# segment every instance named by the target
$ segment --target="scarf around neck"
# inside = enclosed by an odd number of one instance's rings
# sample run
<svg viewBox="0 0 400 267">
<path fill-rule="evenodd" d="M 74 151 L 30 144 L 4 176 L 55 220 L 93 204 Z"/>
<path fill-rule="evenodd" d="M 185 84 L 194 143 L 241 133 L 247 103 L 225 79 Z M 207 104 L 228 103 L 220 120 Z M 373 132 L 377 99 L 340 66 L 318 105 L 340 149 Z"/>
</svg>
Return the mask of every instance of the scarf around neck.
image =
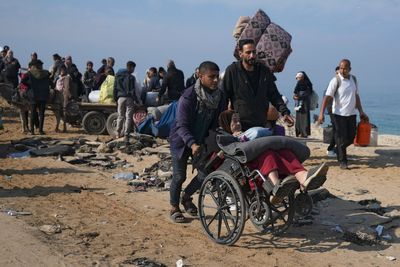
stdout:
<svg viewBox="0 0 400 267">
<path fill-rule="evenodd" d="M 210 90 L 206 90 L 201 84 L 199 79 L 198 78 L 195 84 L 194 89 L 197 95 L 197 100 L 199 101 L 201 110 L 205 108 L 210 109 L 217 109 L 219 105 L 221 98 L 221 92 L 219 89 L 211 91 Z"/>
</svg>

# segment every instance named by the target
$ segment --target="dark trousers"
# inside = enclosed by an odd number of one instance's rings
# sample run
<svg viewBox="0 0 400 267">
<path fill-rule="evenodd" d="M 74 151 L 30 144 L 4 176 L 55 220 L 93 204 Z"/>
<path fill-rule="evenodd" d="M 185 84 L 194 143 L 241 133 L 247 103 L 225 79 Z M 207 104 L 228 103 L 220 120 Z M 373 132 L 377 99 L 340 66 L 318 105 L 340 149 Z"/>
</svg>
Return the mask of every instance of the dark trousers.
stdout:
<svg viewBox="0 0 400 267">
<path fill-rule="evenodd" d="M 334 124 L 336 128 L 335 135 L 336 139 L 337 151 L 337 158 L 340 163 L 347 163 L 347 155 L 346 151 L 347 147 L 353 144 L 356 133 L 356 115 L 348 116 L 341 116 L 334 114 Z"/>
<path fill-rule="evenodd" d="M 171 151 L 172 157 L 173 176 L 170 188 L 170 204 L 173 206 L 179 206 L 180 200 L 180 194 L 182 189 L 182 185 L 185 181 L 187 177 L 186 175 L 187 169 L 187 161 L 190 155 L 190 151 L 188 148 L 180 158 Z M 191 181 L 185 189 L 184 192 L 189 196 L 193 195 L 200 188 L 205 177 L 203 173 L 199 172 Z"/>
<path fill-rule="evenodd" d="M 31 113 L 30 130 L 33 134 L 34 133 L 34 129 L 35 123 L 38 119 L 39 123 L 39 131 L 42 132 L 43 132 L 44 120 L 46 104 L 46 101 L 35 101 L 35 102 L 31 104 Z M 38 113 L 37 111 L 38 109 Z"/>
<path fill-rule="evenodd" d="M 331 120 L 332 128 L 332 133 L 330 143 L 327 149 L 329 151 L 335 150 L 336 143 L 335 138 L 336 138 L 335 136 L 336 128 L 334 122 L 334 116 L 333 114 L 329 114 Z"/>
</svg>

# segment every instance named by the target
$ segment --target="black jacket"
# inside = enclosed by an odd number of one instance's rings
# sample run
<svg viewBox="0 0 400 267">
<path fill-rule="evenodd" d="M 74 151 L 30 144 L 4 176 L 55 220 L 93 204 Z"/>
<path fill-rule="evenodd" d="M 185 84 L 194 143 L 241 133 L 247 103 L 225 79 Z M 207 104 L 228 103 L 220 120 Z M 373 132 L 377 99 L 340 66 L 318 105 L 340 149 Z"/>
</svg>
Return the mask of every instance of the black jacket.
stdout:
<svg viewBox="0 0 400 267">
<path fill-rule="evenodd" d="M 284 103 L 275 83 L 276 78 L 267 67 L 259 63 L 255 65 L 255 71 L 258 72 L 259 77 L 258 90 L 253 90 L 247 74 L 240 61 L 232 63 L 226 70 L 223 81 L 223 88 L 227 97 L 231 102 L 235 111 L 239 113 L 240 119 L 242 124 L 243 130 L 253 127 L 265 127 L 267 120 L 266 114 L 269 106 L 270 101 L 282 115 L 290 114 L 290 111 Z"/>
<path fill-rule="evenodd" d="M 35 101 L 47 101 L 49 95 L 50 89 L 50 73 L 46 70 L 35 70 L 28 71 L 28 75 L 27 75 L 23 78 L 21 82 L 29 86 L 33 92 L 33 96 Z"/>
<path fill-rule="evenodd" d="M 182 71 L 174 67 L 169 67 L 166 76 L 163 80 L 159 94 L 159 97 L 163 96 L 167 88 L 168 88 L 168 96 L 169 100 L 178 100 L 185 88 L 184 85 L 184 75 Z"/>
<path fill-rule="evenodd" d="M 192 85 L 196 83 L 197 77 L 196 79 L 195 74 L 191 75 L 186 81 L 186 87 L 184 88 L 188 88 Z"/>
</svg>

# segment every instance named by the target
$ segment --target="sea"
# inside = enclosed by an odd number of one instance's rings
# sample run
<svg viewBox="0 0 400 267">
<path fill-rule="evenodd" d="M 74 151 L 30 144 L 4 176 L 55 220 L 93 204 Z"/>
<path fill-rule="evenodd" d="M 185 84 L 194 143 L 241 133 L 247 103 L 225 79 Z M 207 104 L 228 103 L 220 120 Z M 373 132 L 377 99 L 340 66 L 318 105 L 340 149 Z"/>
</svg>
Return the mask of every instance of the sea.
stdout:
<svg viewBox="0 0 400 267">
<path fill-rule="evenodd" d="M 392 88 L 366 88 L 364 87 L 360 94 L 362 104 L 364 111 L 368 116 L 370 120 L 370 123 L 376 126 L 379 134 L 383 134 L 400 135 L 400 89 L 394 87 Z M 293 101 L 290 101 L 289 106 L 291 108 L 292 114 L 295 114 L 293 105 Z M 317 92 L 320 98 L 320 103 L 323 92 Z M 318 115 L 319 109 L 310 113 Z M 329 119 L 328 121 L 325 123 L 329 123 Z M 358 118 L 359 121 L 359 115 Z"/>
</svg>

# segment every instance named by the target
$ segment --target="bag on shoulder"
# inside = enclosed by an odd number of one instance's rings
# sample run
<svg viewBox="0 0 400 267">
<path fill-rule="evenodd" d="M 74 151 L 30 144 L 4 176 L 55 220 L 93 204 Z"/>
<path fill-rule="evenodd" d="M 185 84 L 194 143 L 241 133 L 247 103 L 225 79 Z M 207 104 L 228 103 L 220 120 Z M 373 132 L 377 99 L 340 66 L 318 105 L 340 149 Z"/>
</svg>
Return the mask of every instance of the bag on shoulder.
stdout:
<svg viewBox="0 0 400 267">
<path fill-rule="evenodd" d="M 310 110 L 314 110 L 318 108 L 319 95 L 318 97 L 318 95 L 313 89 L 312 92 L 310 96 Z"/>
</svg>

